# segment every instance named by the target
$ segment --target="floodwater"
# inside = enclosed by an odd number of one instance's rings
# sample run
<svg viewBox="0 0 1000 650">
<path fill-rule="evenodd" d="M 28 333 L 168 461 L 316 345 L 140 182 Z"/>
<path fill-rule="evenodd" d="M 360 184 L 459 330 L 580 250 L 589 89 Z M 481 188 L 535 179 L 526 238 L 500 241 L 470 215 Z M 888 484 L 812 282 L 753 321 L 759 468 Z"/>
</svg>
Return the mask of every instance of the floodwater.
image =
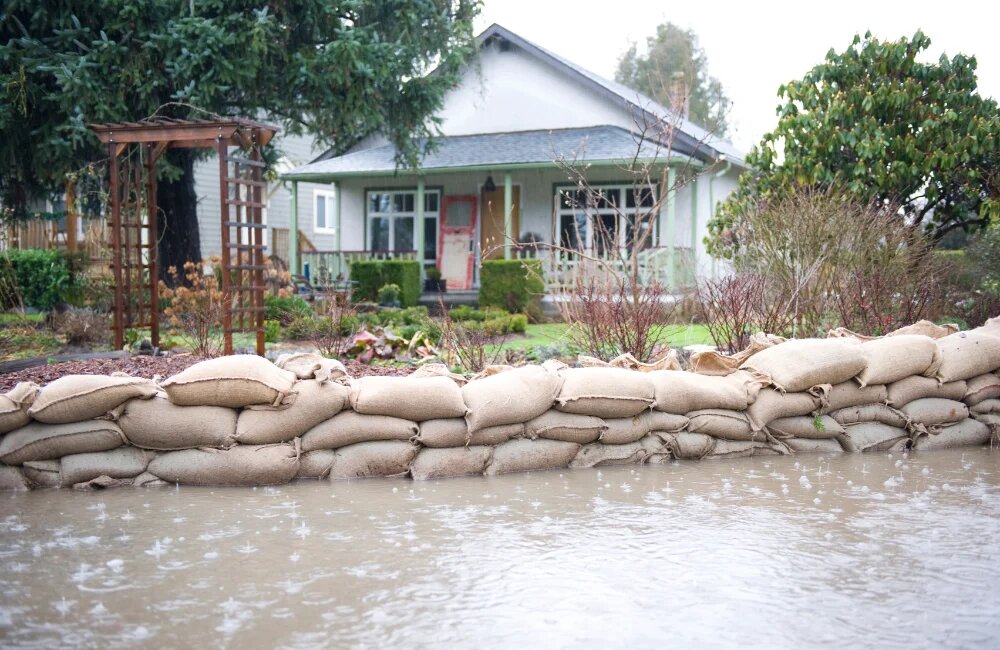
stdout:
<svg viewBox="0 0 1000 650">
<path fill-rule="evenodd" d="M 24 647 L 509 647 L 524 648 L 664 646 L 794 648 L 805 646 L 899 648 L 1000 648 L 1000 450 L 968 449 L 917 454 L 772 457 L 551 472 L 418 483 L 400 479 L 341 482 L 301 482 L 278 488 L 240 489 L 177 488 L 112 490 L 103 492 L 44 491 L 0 495 L 0 645 Z"/>
</svg>

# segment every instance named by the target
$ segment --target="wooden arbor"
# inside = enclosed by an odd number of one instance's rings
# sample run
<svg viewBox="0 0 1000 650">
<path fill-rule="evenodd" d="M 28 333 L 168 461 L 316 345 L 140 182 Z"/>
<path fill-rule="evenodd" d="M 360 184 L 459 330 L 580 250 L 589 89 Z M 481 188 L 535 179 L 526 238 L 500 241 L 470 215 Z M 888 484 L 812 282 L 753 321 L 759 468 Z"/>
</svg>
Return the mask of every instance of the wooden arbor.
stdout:
<svg viewBox="0 0 1000 650">
<path fill-rule="evenodd" d="M 115 286 L 114 313 L 114 340 L 116 348 L 123 347 L 127 328 L 150 327 L 153 346 L 159 344 L 159 308 L 158 219 L 156 199 L 156 162 L 167 148 L 210 148 L 215 150 L 219 161 L 221 249 L 221 286 L 223 305 L 223 327 L 226 355 L 233 352 L 232 331 L 256 331 L 256 354 L 264 354 L 264 252 L 262 215 L 266 183 L 262 177 L 264 166 L 262 150 L 278 131 L 277 127 L 245 119 L 189 120 L 155 118 L 138 122 L 91 124 L 101 142 L 108 147 L 110 166 L 110 199 L 113 273 Z"/>
</svg>

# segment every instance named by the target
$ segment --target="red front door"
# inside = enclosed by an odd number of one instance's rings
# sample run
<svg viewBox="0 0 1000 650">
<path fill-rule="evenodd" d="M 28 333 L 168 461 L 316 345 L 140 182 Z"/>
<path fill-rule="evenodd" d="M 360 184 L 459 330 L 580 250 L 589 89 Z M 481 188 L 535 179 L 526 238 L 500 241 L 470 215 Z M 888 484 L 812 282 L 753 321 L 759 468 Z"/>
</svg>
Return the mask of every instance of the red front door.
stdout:
<svg viewBox="0 0 1000 650">
<path fill-rule="evenodd" d="M 475 196 L 464 195 L 462 196 L 445 196 L 442 201 L 438 248 L 438 267 L 449 289 L 470 289 L 472 284 L 474 261 L 474 239 L 476 223 L 477 200 Z"/>
</svg>

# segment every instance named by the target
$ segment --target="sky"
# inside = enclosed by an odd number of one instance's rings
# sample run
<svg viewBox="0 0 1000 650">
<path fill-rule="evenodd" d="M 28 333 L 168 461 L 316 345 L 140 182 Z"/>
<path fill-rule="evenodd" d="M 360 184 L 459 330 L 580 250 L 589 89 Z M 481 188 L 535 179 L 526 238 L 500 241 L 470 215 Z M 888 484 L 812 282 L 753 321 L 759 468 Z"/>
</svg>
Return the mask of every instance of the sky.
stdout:
<svg viewBox="0 0 1000 650">
<path fill-rule="evenodd" d="M 810 68 L 821 62 L 831 47 L 840 52 L 848 48 L 855 33 L 870 31 L 878 38 L 896 40 L 922 29 L 933 41 L 926 58 L 935 61 L 942 53 L 976 55 L 980 94 L 1000 100 L 1000 4 L 994 1 L 927 1 L 840 0 L 836 2 L 799 2 L 756 0 L 672 3 L 641 0 L 486 0 L 477 24 L 477 33 L 494 22 L 579 65 L 612 79 L 620 56 L 634 40 L 642 46 L 658 24 L 668 21 L 695 31 L 706 54 L 710 73 L 721 81 L 732 102 L 730 139 L 744 152 L 776 125 L 777 89 L 782 83 L 802 77 Z"/>
</svg>

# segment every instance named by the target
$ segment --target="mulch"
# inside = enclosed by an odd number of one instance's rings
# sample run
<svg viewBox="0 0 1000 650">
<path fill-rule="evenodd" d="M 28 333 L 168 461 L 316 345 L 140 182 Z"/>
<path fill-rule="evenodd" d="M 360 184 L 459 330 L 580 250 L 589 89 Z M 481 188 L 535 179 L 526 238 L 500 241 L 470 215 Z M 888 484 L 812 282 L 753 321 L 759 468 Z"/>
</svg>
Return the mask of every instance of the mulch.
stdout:
<svg viewBox="0 0 1000 650">
<path fill-rule="evenodd" d="M 42 385 L 69 374 L 106 375 L 116 372 L 122 372 L 132 376 L 150 378 L 157 376 L 164 378 L 171 376 L 204 359 L 205 358 L 191 354 L 173 354 L 159 357 L 136 355 L 122 358 L 77 360 L 46 364 L 12 372 L 0 374 L 0 392 L 7 392 L 19 382 L 30 381 Z M 369 366 L 352 359 L 344 362 L 350 376 L 357 377 L 377 375 L 382 376 L 406 376 L 416 369 L 411 366 Z"/>
</svg>

